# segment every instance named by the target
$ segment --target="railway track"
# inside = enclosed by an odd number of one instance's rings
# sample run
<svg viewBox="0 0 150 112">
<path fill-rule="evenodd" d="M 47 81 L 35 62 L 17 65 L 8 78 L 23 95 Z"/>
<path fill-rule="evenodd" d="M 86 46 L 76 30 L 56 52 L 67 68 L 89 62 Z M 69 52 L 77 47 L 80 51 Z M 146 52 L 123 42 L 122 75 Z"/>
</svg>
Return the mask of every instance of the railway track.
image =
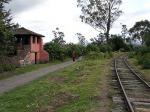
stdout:
<svg viewBox="0 0 150 112">
<path fill-rule="evenodd" d="M 121 102 L 122 111 L 118 111 L 121 112 L 150 112 L 150 85 L 135 72 L 129 65 L 124 57 L 120 57 L 120 58 L 114 60 L 114 75 L 116 83 L 117 83 L 116 86 L 118 86 L 119 91 L 118 93 L 121 97 Z"/>
</svg>

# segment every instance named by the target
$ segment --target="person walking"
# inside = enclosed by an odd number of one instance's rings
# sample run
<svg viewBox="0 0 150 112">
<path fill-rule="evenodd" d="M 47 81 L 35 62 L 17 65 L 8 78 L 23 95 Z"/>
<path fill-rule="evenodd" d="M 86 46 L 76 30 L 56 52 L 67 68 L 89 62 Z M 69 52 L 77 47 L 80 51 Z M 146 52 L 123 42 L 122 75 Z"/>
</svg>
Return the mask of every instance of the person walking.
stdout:
<svg viewBox="0 0 150 112">
<path fill-rule="evenodd" d="M 73 50 L 72 54 L 72 58 L 73 62 L 75 62 L 76 56 L 76 54 L 74 50 Z"/>
</svg>

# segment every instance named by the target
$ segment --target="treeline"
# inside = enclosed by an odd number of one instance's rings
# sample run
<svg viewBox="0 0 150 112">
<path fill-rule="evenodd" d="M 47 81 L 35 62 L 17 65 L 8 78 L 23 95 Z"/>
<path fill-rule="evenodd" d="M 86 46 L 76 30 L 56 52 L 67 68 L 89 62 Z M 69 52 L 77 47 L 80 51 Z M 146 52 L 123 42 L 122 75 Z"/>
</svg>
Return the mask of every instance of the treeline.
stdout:
<svg viewBox="0 0 150 112">
<path fill-rule="evenodd" d="M 104 53 L 110 56 L 111 56 L 113 51 L 129 51 L 131 48 L 131 46 L 127 44 L 126 44 L 121 35 L 111 35 L 108 44 L 104 36 L 106 35 L 102 34 L 98 35 L 98 37 L 93 38 L 92 37 L 91 42 L 88 42 L 84 36 L 80 33 L 77 33 L 76 35 L 79 41 L 77 44 L 71 43 L 66 43 L 66 41 L 64 39 L 65 34 L 58 29 L 60 28 L 55 28 L 57 29 L 53 31 L 54 36 L 54 40 L 53 38 L 52 41 L 49 42 L 44 45 L 44 49 L 49 53 L 49 57 L 51 61 L 55 60 L 59 60 L 63 61 L 64 59 L 72 56 L 72 52 L 75 51 L 77 57 L 88 55 L 91 53 L 95 52 L 96 53 Z"/>
<path fill-rule="evenodd" d="M 72 57 L 72 52 L 75 51 L 75 52 L 77 56 L 77 57 L 81 56 L 85 54 L 85 50 L 86 48 L 85 46 L 80 44 L 66 43 L 66 41 L 64 39 L 65 34 L 63 32 L 59 31 L 59 28 L 56 28 L 56 30 L 52 31 L 54 35 L 54 39 L 51 39 L 53 40 L 49 42 L 44 45 L 44 48 L 49 54 L 50 61 L 56 60 L 60 60 L 62 61 L 66 58 Z"/>
<path fill-rule="evenodd" d="M 135 40 L 139 40 L 140 44 L 140 45 L 134 47 L 132 52 L 130 52 L 129 57 L 133 57 L 137 59 L 138 60 L 138 64 L 143 65 L 141 66 L 145 69 L 150 69 L 150 21 L 146 20 L 144 21 L 140 21 L 138 22 L 129 30 L 132 35 L 132 38 Z"/>
<path fill-rule="evenodd" d="M 77 57 L 83 56 L 96 53 L 103 53 L 108 55 L 111 56 L 113 51 L 133 52 L 129 54 L 135 57 L 139 60 L 139 64 L 142 64 L 144 68 L 150 68 L 150 43 L 150 22 L 147 20 L 143 20 L 145 21 L 140 21 L 135 23 L 135 25 L 131 28 L 129 29 L 128 30 L 126 25 L 122 25 L 122 30 L 120 35 L 111 35 L 109 36 L 109 40 L 106 40 L 105 35 L 105 34 L 100 33 L 97 37 L 91 38 L 91 42 L 87 42 L 85 37 L 80 33 L 77 33 L 76 36 L 77 36 L 79 41 L 77 44 L 71 43 L 66 43 L 64 39 L 63 39 L 65 35 L 64 34 L 63 32 L 59 31 L 59 28 L 55 28 L 57 29 L 54 31 L 53 30 L 54 38 L 54 39 L 44 45 L 44 49 L 48 52 L 50 56 L 50 60 L 62 60 L 62 62 L 65 58 L 70 57 L 72 56 L 72 52 L 75 51 L 77 55 Z"/>
</svg>

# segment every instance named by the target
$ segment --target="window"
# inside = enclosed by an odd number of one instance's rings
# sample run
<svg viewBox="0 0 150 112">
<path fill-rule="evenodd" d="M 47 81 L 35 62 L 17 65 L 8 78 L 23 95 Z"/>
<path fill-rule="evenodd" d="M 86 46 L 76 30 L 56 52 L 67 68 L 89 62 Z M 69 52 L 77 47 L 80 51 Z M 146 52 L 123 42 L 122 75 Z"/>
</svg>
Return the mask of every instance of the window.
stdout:
<svg viewBox="0 0 150 112">
<path fill-rule="evenodd" d="M 40 38 L 37 38 L 37 42 L 39 45 L 40 41 Z"/>
<path fill-rule="evenodd" d="M 29 38 L 27 37 L 23 37 L 22 40 L 23 45 L 28 45 L 29 43 Z"/>
<path fill-rule="evenodd" d="M 33 38 L 33 43 L 35 43 L 36 38 L 35 37 L 31 37 Z"/>
<path fill-rule="evenodd" d="M 21 38 L 17 38 L 17 44 L 21 43 Z"/>
</svg>

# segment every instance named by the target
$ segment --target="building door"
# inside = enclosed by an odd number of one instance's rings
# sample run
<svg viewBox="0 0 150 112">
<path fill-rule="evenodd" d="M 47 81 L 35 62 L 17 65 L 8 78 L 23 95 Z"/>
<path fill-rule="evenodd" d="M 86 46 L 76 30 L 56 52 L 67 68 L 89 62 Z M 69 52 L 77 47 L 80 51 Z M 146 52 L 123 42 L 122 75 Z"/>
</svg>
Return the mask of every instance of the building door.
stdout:
<svg viewBox="0 0 150 112">
<path fill-rule="evenodd" d="M 37 64 L 37 52 L 35 52 L 35 64 Z"/>
</svg>

